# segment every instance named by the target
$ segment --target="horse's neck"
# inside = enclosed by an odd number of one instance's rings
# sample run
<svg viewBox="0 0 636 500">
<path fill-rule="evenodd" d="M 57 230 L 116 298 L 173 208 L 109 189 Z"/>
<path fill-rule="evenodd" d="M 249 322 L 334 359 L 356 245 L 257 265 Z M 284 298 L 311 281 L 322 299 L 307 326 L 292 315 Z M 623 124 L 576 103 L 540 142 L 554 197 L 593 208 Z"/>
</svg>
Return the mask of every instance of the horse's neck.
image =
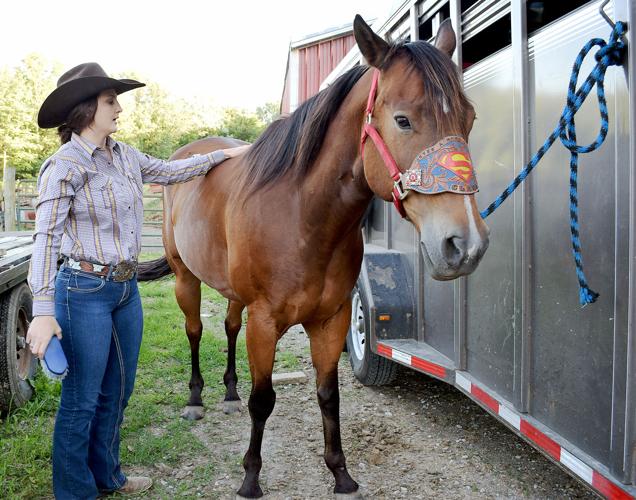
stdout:
<svg viewBox="0 0 636 500">
<path fill-rule="evenodd" d="M 362 122 L 371 80 L 369 70 L 354 86 L 340 108 L 329 128 L 316 162 L 301 189 L 301 195 L 304 199 L 303 207 L 308 211 L 309 220 L 322 221 L 321 225 L 326 226 L 335 234 L 344 234 L 359 224 L 373 196 L 365 178 L 359 150 Z"/>
</svg>

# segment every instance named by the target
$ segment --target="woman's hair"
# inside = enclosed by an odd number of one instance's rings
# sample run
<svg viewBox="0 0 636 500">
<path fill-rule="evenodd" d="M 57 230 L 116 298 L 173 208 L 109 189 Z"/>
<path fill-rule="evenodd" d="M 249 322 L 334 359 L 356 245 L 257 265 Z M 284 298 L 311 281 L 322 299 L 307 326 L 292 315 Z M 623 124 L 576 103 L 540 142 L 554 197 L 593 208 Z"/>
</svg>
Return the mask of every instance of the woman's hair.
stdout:
<svg viewBox="0 0 636 500">
<path fill-rule="evenodd" d="M 70 141 L 73 132 L 78 134 L 93 122 L 97 108 L 97 96 L 94 96 L 76 105 L 70 112 L 64 124 L 58 127 L 58 134 L 62 145 Z"/>
</svg>

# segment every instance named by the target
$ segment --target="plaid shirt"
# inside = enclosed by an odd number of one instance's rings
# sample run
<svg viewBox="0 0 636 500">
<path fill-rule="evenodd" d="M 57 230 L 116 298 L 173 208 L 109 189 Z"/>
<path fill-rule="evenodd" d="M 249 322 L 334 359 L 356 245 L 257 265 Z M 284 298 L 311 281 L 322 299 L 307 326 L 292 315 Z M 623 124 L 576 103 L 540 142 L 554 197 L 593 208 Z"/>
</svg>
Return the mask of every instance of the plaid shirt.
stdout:
<svg viewBox="0 0 636 500">
<path fill-rule="evenodd" d="M 151 157 L 126 144 L 107 138 L 107 146 L 112 153 L 112 162 L 106 151 L 73 134 L 72 138 L 42 165 L 39 176 L 33 253 L 31 258 L 28 281 L 34 296 L 33 315 L 54 315 L 54 285 L 59 255 L 102 264 L 116 264 L 122 261 L 136 260 L 141 248 L 143 213 L 142 183 L 151 182 L 167 185 L 186 181 L 193 177 L 206 174 L 211 168 L 224 160 L 224 154 L 220 151 L 181 160 L 165 161 Z"/>
</svg>

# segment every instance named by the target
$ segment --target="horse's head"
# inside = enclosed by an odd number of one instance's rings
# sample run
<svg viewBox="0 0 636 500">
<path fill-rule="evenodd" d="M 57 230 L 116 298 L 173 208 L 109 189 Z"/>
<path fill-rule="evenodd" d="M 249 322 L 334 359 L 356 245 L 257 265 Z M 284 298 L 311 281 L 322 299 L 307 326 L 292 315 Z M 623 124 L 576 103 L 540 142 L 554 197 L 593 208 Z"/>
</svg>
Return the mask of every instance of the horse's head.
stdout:
<svg viewBox="0 0 636 500">
<path fill-rule="evenodd" d="M 476 267 L 487 248 L 489 230 L 480 216 L 474 198 L 477 186 L 466 142 L 475 118 L 475 111 L 463 93 L 458 70 L 450 58 L 456 47 L 455 34 L 448 20 L 440 26 L 434 46 L 422 41 L 390 45 L 373 32 L 359 15 L 354 22 L 354 34 L 360 50 L 370 65 L 378 70 L 376 95 L 372 94 L 365 119 L 372 127 L 365 127 L 376 145 L 367 136 L 363 162 L 364 173 L 368 184 L 376 195 L 388 201 L 402 194 L 405 214 L 418 230 L 425 260 L 433 278 L 447 280 L 471 273 Z M 381 153 L 383 141 L 389 153 Z M 389 165 L 394 162 L 393 179 Z M 395 181 L 400 176 L 396 188 Z"/>
</svg>

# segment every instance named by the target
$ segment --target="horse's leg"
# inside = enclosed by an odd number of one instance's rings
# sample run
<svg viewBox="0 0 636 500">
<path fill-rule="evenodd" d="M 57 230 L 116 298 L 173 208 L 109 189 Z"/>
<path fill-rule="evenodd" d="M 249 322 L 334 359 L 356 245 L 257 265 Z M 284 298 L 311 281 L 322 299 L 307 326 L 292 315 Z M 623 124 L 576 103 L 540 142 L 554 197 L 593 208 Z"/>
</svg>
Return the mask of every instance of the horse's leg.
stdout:
<svg viewBox="0 0 636 500">
<path fill-rule="evenodd" d="M 324 452 L 324 458 L 327 466 L 333 474 L 336 482 L 334 490 L 335 494 L 351 494 L 357 492 L 359 486 L 351 477 L 347 471 L 345 457 L 342 450 L 341 441 L 339 413 L 338 364 L 343 348 L 351 317 L 351 304 L 349 300 L 341 306 L 337 313 L 328 320 L 303 324 L 310 338 L 312 360 L 316 373 L 317 396 L 322 415 L 325 447 Z"/>
<path fill-rule="evenodd" d="M 224 376 L 224 382 L 226 386 L 226 392 L 223 404 L 223 413 L 230 414 L 241 410 L 241 401 L 236 388 L 238 379 L 236 372 L 236 342 L 242 323 L 242 312 L 245 306 L 242 303 L 234 301 L 228 301 L 228 307 L 225 322 L 225 329 L 228 345 L 227 367 Z"/>
<path fill-rule="evenodd" d="M 200 316 L 201 288 L 201 281 L 192 274 L 179 259 L 172 258 L 172 267 L 175 271 L 176 277 L 175 293 L 178 304 L 185 316 L 185 329 L 190 344 L 191 354 L 191 378 L 189 383 L 190 397 L 186 407 L 181 415 L 184 419 L 195 420 L 203 418 L 204 411 L 201 393 L 204 386 L 204 381 L 200 372 L 199 361 L 199 346 L 202 333 L 202 324 Z"/>
<path fill-rule="evenodd" d="M 271 318 L 254 314 L 250 311 L 247 327 L 246 338 L 249 362 L 252 381 L 252 388 L 248 404 L 252 425 L 249 448 L 244 457 L 243 464 L 245 471 L 244 481 L 238 492 L 239 496 L 246 498 L 257 498 L 263 495 L 259 482 L 259 474 L 262 466 L 261 449 L 263 434 L 266 421 L 271 414 L 275 404 L 276 395 L 272 385 L 272 374 L 278 333 Z"/>
</svg>

